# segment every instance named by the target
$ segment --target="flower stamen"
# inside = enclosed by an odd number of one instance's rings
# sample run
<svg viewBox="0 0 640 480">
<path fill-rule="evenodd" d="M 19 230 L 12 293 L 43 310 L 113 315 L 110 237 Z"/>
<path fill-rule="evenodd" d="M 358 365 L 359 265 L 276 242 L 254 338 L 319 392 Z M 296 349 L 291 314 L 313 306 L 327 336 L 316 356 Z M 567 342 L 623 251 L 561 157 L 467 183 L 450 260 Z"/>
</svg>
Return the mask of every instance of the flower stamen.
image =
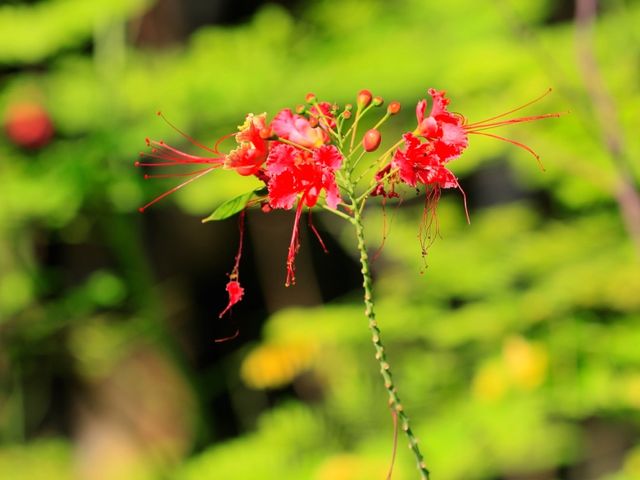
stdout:
<svg viewBox="0 0 640 480">
<path fill-rule="evenodd" d="M 536 98 L 520 106 L 508 111 L 498 115 L 486 119 L 478 122 L 473 122 L 475 123 L 467 125 L 464 127 L 472 127 L 478 124 L 481 124 L 504 117 L 510 114 L 523 109 L 537 102 L 552 92 L 552 88 L 548 88 L 543 94 Z"/>
<path fill-rule="evenodd" d="M 206 146 L 183 131 L 177 127 L 165 117 L 165 115 L 161 111 L 157 111 L 157 115 L 163 119 L 169 126 L 194 145 L 199 147 L 212 153 L 219 154 L 218 149 L 212 149 Z"/>
<path fill-rule="evenodd" d="M 208 173 L 213 170 L 217 168 L 217 166 L 205 169 L 195 176 L 176 186 L 167 191 L 155 198 L 151 201 L 145 205 L 139 208 L 138 211 L 142 213 L 148 208 L 159 201 L 175 192 L 194 181 L 200 178 Z"/>
<path fill-rule="evenodd" d="M 471 131 L 468 133 L 475 134 L 485 136 L 493 138 L 510 143 L 523 149 L 529 153 L 535 158 L 538 165 L 541 171 L 546 171 L 540 159 L 540 156 L 530 147 L 520 142 L 504 137 L 495 134 L 477 131 Z"/>
</svg>

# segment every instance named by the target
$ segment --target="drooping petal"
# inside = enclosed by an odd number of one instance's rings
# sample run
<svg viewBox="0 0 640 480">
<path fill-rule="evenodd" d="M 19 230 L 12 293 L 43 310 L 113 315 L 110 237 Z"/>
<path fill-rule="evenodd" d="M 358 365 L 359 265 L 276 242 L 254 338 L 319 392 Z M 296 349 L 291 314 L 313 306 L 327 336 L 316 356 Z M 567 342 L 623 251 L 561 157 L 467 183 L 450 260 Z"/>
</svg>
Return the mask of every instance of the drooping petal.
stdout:
<svg viewBox="0 0 640 480">
<path fill-rule="evenodd" d="M 244 289 L 237 280 L 230 280 L 226 286 L 226 291 L 228 292 L 229 298 L 228 304 L 225 308 L 219 315 L 220 318 L 224 316 L 231 308 L 234 305 L 241 301 L 244 294 Z"/>
</svg>

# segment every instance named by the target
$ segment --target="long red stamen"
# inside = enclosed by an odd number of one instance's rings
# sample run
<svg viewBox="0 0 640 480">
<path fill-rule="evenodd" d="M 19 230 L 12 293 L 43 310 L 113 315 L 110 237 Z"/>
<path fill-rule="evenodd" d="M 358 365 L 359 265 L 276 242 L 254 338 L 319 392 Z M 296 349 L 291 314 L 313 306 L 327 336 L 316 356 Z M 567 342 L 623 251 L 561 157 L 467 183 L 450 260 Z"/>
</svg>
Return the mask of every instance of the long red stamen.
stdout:
<svg viewBox="0 0 640 480">
<path fill-rule="evenodd" d="M 500 118 L 504 117 L 510 114 L 523 109 L 530 105 L 537 102 L 549 94 L 553 90 L 549 87 L 543 94 L 536 98 L 520 106 L 508 111 L 503 113 L 472 124 L 467 125 L 467 127 L 472 127 L 476 125 L 483 124 L 490 121 Z"/>
<path fill-rule="evenodd" d="M 171 122 L 167 119 L 161 111 L 157 111 L 157 115 L 161 117 L 168 125 L 193 144 L 210 152 L 218 154 L 217 150 L 212 149 L 206 146 L 200 142 L 196 140 L 177 127 Z"/>
<path fill-rule="evenodd" d="M 526 145 L 517 141 L 504 137 L 494 134 L 483 132 L 475 131 L 471 131 L 468 133 L 475 134 L 485 136 L 493 138 L 510 143 L 519 147 L 530 153 L 535 158 L 538 165 L 541 170 L 546 171 L 542 163 L 538 154 L 532 149 Z"/>
<path fill-rule="evenodd" d="M 199 161 L 203 160 L 211 162 L 219 160 L 219 157 L 205 157 L 188 154 L 169 145 L 162 141 L 157 142 L 151 140 L 150 145 L 152 148 L 150 156 L 155 155 L 154 158 L 165 158 L 171 160 L 174 154 L 179 159 L 183 159 L 186 161 Z"/>
<path fill-rule="evenodd" d="M 207 164 L 222 165 L 224 161 L 222 158 L 218 159 L 211 159 L 203 158 L 199 160 L 183 160 L 165 157 L 165 158 L 149 154 L 147 157 L 155 159 L 165 159 L 168 161 L 162 162 L 144 162 L 139 161 L 135 162 L 135 166 L 145 166 L 156 167 L 175 166 L 179 165 L 202 164 Z"/>
<path fill-rule="evenodd" d="M 146 180 L 149 179 L 167 178 L 182 177 L 186 177 L 196 175 L 203 172 L 211 169 L 212 167 L 207 168 L 193 171 L 193 172 L 180 173 L 164 174 L 144 174 L 143 178 Z"/>
<path fill-rule="evenodd" d="M 286 262 L 287 268 L 287 275 L 285 283 L 287 287 L 295 283 L 295 258 L 300 246 L 299 241 L 299 222 L 306 197 L 306 192 L 300 199 L 297 207 L 294 221 L 294 225 Z"/>
<path fill-rule="evenodd" d="M 328 254 L 329 252 L 325 245 L 324 241 L 322 239 L 312 220 L 312 213 L 311 209 L 309 209 L 308 214 L 308 225 L 318 240 L 324 252 Z"/>
<path fill-rule="evenodd" d="M 200 173 L 194 177 L 189 179 L 182 183 L 165 192 L 154 199 L 150 202 L 143 206 L 138 209 L 140 212 L 144 212 L 146 209 L 160 200 L 175 192 L 185 186 L 203 176 L 218 167 L 211 167 L 206 169 L 205 169 Z"/>
<path fill-rule="evenodd" d="M 161 162 L 154 162 L 138 161 L 134 163 L 136 167 L 144 166 L 155 167 L 164 167 L 180 165 L 197 164 L 208 164 L 223 165 L 225 156 L 215 157 L 204 157 L 192 155 L 173 148 L 162 141 L 159 142 L 147 140 L 147 144 L 152 147 L 151 152 L 140 152 L 140 157 L 161 160 Z"/>
<path fill-rule="evenodd" d="M 372 262 L 376 262 L 386 243 L 388 233 L 387 214 L 386 209 L 387 197 L 383 195 L 381 203 L 383 223 L 382 228 L 382 240 L 380 245 L 372 257 Z"/>
<path fill-rule="evenodd" d="M 392 196 L 383 196 L 381 204 L 382 206 L 383 221 L 383 225 L 382 240 L 380 245 L 372 257 L 372 261 L 376 261 L 382 252 L 389 234 L 389 230 L 394 221 L 399 209 L 405 199 L 396 194 Z M 387 221 L 387 217 L 386 204 L 388 198 L 393 198 L 393 196 L 399 197 L 399 201 L 395 205 L 390 221 Z M 392 186 L 391 192 L 396 193 L 393 190 L 394 186 Z"/>
<path fill-rule="evenodd" d="M 546 118 L 557 118 L 561 116 L 561 113 L 551 113 L 547 114 L 544 114 L 524 117 L 520 117 L 512 119 L 500 121 L 501 122 L 486 123 L 478 122 L 472 125 L 464 125 L 465 130 L 469 132 L 474 132 L 486 129 L 494 128 L 505 125 L 528 122 Z"/>
<path fill-rule="evenodd" d="M 418 236 L 420 240 L 421 248 L 421 255 L 425 261 L 428 249 L 435 241 L 436 238 L 439 234 L 439 220 L 437 216 L 437 205 L 442 191 L 438 185 L 435 185 L 430 188 L 428 187 L 425 198 L 425 202 L 419 228 Z"/>
<path fill-rule="evenodd" d="M 216 141 L 215 145 L 213 150 L 215 154 L 221 155 L 218 148 L 221 143 L 227 139 L 233 137 L 237 135 L 237 132 L 233 133 L 232 133 L 225 135 Z"/>
<path fill-rule="evenodd" d="M 460 185 L 458 183 L 458 188 L 461 193 L 463 197 L 463 201 L 466 219 L 468 224 L 470 224 L 470 218 L 468 209 L 467 200 L 466 194 Z"/>
</svg>

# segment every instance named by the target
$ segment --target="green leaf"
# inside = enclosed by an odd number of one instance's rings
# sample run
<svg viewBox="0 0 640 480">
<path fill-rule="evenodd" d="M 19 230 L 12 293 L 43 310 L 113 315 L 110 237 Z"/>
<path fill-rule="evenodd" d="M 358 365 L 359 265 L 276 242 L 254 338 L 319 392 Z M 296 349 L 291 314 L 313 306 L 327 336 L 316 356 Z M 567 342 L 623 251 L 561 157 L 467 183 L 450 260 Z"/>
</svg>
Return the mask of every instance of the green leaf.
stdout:
<svg viewBox="0 0 640 480">
<path fill-rule="evenodd" d="M 243 210 L 251 199 L 260 191 L 258 190 L 254 190 L 233 198 L 223 203 L 208 217 L 202 220 L 202 224 L 211 221 L 223 220 L 230 217 Z"/>
</svg>

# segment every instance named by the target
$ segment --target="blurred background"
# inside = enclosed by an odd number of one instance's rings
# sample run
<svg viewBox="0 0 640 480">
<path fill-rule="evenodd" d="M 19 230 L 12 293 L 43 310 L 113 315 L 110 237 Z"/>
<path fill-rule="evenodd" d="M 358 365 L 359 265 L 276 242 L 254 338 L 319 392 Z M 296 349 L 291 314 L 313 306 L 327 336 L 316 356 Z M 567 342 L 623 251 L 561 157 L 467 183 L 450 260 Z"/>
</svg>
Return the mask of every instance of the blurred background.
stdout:
<svg viewBox="0 0 640 480">
<path fill-rule="evenodd" d="M 374 266 L 379 319 L 400 392 L 434 479 L 543 480 L 640 480 L 640 165 L 640 2 L 629 0 L 519 0 L 427 2 L 416 0 L 285 0 L 267 3 L 260 0 L 3 0 L 0 6 L 0 378 L 0 479 L 286 479 L 354 480 L 386 478 L 393 448 L 393 427 L 361 305 L 360 277 L 350 228 L 319 212 L 313 217 L 330 252 L 327 256 L 304 228 L 295 287 L 284 288 L 285 261 L 293 213 L 249 211 L 240 278 L 248 293 L 229 318 L 217 319 L 227 300 L 224 288 L 238 244 L 237 218 L 203 225 L 199 222 L 222 202 L 255 186 L 254 180 L 223 172 L 211 174 L 140 214 L 136 209 L 175 184 L 172 180 L 145 181 L 133 164 L 149 136 L 194 151 L 154 113 L 160 109 L 174 123 L 207 144 L 237 128 L 247 112 L 270 113 L 300 103 L 309 91 L 330 102 L 351 103 L 361 88 L 403 103 L 403 112 L 383 134 L 386 141 L 415 125 L 413 107 L 429 87 L 448 90 L 453 109 L 476 121 L 515 108 L 552 87 L 555 92 L 522 114 L 570 111 L 565 117 L 495 131 L 532 146 L 542 157 L 545 173 L 523 149 L 477 136 L 463 157 L 451 164 L 468 196 L 471 224 L 467 226 L 460 194 L 445 191 L 439 210 L 441 236 L 430 249 L 425 270 L 417 235 L 423 199 L 408 191 L 400 209 L 387 205 L 388 239 Z M 385 219 L 374 200 L 365 214 L 372 252 L 382 243 Z M 418 478 L 401 434 L 393 479 Z M 233 342 L 213 343 L 238 329 L 241 334 Z"/>
</svg>

